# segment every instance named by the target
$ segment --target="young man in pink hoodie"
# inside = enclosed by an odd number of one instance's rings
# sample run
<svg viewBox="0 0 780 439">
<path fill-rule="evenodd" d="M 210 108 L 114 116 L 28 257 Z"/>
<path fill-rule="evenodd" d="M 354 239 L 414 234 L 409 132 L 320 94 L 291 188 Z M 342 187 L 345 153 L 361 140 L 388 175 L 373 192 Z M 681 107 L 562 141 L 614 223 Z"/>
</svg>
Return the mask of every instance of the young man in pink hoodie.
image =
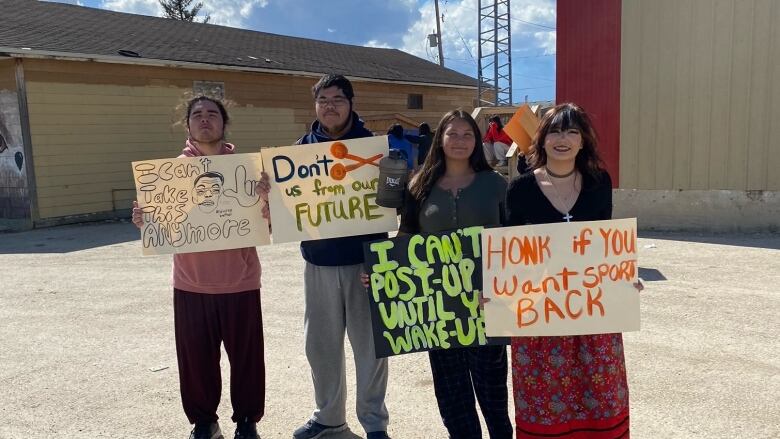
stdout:
<svg viewBox="0 0 780 439">
<path fill-rule="evenodd" d="M 237 423 L 234 439 L 257 439 L 256 424 L 264 415 L 265 377 L 260 290 L 261 268 L 256 250 L 252 247 L 236 249 L 193 253 L 173 254 L 174 316 L 176 345 L 182 402 L 186 416 L 194 426 L 189 439 L 218 439 L 223 437 L 218 424 L 216 410 L 221 398 L 220 344 L 224 343 L 231 367 L 231 399 L 233 406 L 232 420 Z M 180 157 L 233 154 L 235 146 L 224 141 L 224 128 L 230 119 L 221 101 L 202 96 L 189 100 L 185 119 L 189 136 Z M 268 176 L 264 173 L 256 191 L 266 202 L 269 189 Z M 134 224 L 140 228 L 143 224 L 142 211 L 134 201 L 132 216 Z M 263 217 L 270 220 L 267 202 L 263 210 Z"/>
</svg>

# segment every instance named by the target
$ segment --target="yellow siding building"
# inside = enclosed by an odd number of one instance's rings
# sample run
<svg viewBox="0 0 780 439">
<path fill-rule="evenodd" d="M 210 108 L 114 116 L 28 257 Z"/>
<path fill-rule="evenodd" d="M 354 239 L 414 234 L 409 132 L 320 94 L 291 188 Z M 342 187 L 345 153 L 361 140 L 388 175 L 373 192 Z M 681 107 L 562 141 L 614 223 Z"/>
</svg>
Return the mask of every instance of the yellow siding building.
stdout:
<svg viewBox="0 0 780 439">
<path fill-rule="evenodd" d="M 291 59 L 294 51 L 321 53 L 323 58 L 307 60 L 307 70 L 297 70 L 294 62 L 285 63 L 285 53 L 275 53 L 272 65 L 285 65 L 278 69 L 249 65 L 261 57 L 244 57 L 247 62 L 240 65 L 165 59 L 94 53 L 69 52 L 67 35 L 54 47 L 12 47 L 0 40 L 0 87 L 0 98 L 5 95 L 5 102 L 18 102 L 18 106 L 6 105 L 4 112 L 18 114 L 11 125 L 18 134 L 6 136 L 13 145 L 0 155 L 0 209 L 3 213 L 0 227 L 16 229 L 127 215 L 135 194 L 130 163 L 137 160 L 178 156 L 187 135 L 179 121 L 184 116 L 180 107 L 186 95 L 205 88 L 218 89 L 231 104 L 227 138 L 243 152 L 259 151 L 260 147 L 290 145 L 306 132 L 315 115 L 311 87 L 325 72 L 345 73 L 355 85 L 355 109 L 372 129 L 386 131 L 388 119 L 396 118 L 407 126 L 424 121 L 434 125 L 443 113 L 457 107 L 472 108 L 477 80 L 396 50 L 365 48 L 248 32 L 258 46 L 243 49 L 258 54 L 269 40 L 284 40 Z M 76 19 L 82 25 L 72 31 L 90 33 L 90 22 L 105 30 L 107 18 L 121 22 L 142 20 L 146 26 L 158 26 L 164 33 L 171 20 L 114 13 L 68 5 L 35 2 L 35 7 Z M 224 34 L 227 28 L 188 22 L 205 39 L 212 27 Z M 19 29 L 47 25 L 28 17 L 26 24 L 20 16 Z M 12 156 L 21 153 L 30 172 L 17 168 Z M 119 43 L 130 45 L 142 53 L 147 51 L 137 41 Z M 228 29 L 227 41 L 233 31 L 246 39 L 248 31 Z M 329 59 L 341 59 L 346 65 L 335 65 Z M 79 42 L 79 34 L 70 38 Z"/>
</svg>

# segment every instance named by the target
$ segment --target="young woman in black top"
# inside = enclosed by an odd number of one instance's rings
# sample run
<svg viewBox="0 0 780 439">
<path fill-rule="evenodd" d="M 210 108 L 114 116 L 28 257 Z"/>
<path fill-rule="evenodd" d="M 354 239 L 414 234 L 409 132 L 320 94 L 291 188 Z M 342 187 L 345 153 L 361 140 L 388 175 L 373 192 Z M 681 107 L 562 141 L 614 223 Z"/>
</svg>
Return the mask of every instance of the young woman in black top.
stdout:
<svg viewBox="0 0 780 439">
<path fill-rule="evenodd" d="M 629 401 L 621 333 L 575 336 L 547 337 L 518 337 L 513 339 L 511 350 L 517 438 L 623 438 L 629 435 Z M 528 160 L 532 170 L 512 181 L 507 192 L 507 226 L 557 222 L 607 220 L 612 216 L 612 194 L 611 181 L 598 156 L 596 135 L 588 116 L 581 108 L 573 104 L 561 104 L 546 113 L 535 136 Z"/>
</svg>

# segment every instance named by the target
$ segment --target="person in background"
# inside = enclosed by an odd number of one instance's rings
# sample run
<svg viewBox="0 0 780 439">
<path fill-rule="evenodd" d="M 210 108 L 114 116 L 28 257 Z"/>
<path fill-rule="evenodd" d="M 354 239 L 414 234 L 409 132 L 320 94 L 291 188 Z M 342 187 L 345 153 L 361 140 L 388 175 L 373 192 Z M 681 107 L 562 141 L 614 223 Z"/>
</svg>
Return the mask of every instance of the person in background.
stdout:
<svg viewBox="0 0 780 439">
<path fill-rule="evenodd" d="M 483 141 L 483 146 L 485 149 L 485 154 L 489 162 L 496 163 L 496 166 L 506 166 L 507 163 L 506 156 L 512 142 L 511 138 L 504 132 L 500 116 L 497 115 L 490 118 L 488 129 Z"/>
<path fill-rule="evenodd" d="M 401 151 L 407 162 L 407 169 L 411 171 L 414 167 L 414 155 L 412 143 L 405 137 L 403 127 L 399 124 L 394 124 L 388 129 L 387 136 L 388 134 L 389 145 L 390 149 L 396 149 Z"/>
<path fill-rule="evenodd" d="M 629 398 L 621 333 L 549 337 L 513 337 L 511 350 L 517 438 L 569 438 L 609 439 L 629 437 Z M 570 103 L 556 106 L 545 114 L 534 138 L 528 159 L 531 170 L 510 182 L 507 194 L 507 226 L 575 221 L 609 220 L 612 215 L 612 188 L 609 174 L 605 171 L 599 157 L 596 133 L 588 116 L 582 108 Z M 639 283 L 634 286 L 641 291 L 643 286 Z"/>
<path fill-rule="evenodd" d="M 480 147 L 480 132 L 476 123 L 468 113 L 458 109 L 445 114 L 437 127 L 430 151 L 422 167 L 412 178 L 405 198 L 406 204 L 402 211 L 399 234 L 433 233 L 473 226 L 501 226 L 503 220 L 505 195 L 507 184 L 504 178 L 490 168 Z M 506 346 L 500 345 L 429 351 L 429 358 L 440 415 L 451 438 L 476 439 L 483 437 L 475 404 L 475 395 L 484 416 L 490 439 L 508 439 L 512 437 L 512 428 L 508 412 L 507 369 Z M 369 280 L 364 276 L 364 285 Z"/>
<path fill-rule="evenodd" d="M 429 152 L 432 140 L 433 134 L 428 123 L 424 122 L 419 124 L 418 129 L 418 135 L 405 135 L 406 139 L 417 145 L 417 167 L 422 166 Z"/>
<path fill-rule="evenodd" d="M 316 409 L 306 423 L 294 432 L 294 439 L 313 439 L 347 429 L 345 408 L 347 396 L 344 343 L 345 330 L 350 342 L 354 356 L 356 377 L 356 404 L 357 418 L 367 433 L 367 439 L 387 439 L 388 412 L 385 403 L 388 374 L 387 358 L 376 359 L 369 307 L 368 296 L 360 281 L 363 261 L 363 243 L 388 238 L 385 233 L 300 242 L 301 252 L 305 261 L 304 284 L 305 307 L 304 314 L 304 332 L 306 356 L 311 367 Z M 342 75 L 326 74 L 312 88 L 317 119 L 312 123 L 310 132 L 299 138 L 297 145 L 373 136 L 353 110 L 354 91 L 351 82 Z"/>
<path fill-rule="evenodd" d="M 264 345 L 260 299 L 260 282 L 261 268 L 256 248 L 244 248 L 193 253 L 173 254 L 173 305 L 176 348 L 182 405 L 189 422 L 194 425 L 189 439 L 223 439 L 216 412 L 221 396 L 220 345 L 224 345 L 230 364 L 230 390 L 233 407 L 232 421 L 237 422 L 234 439 L 257 439 L 256 423 L 264 416 L 265 380 Z M 225 127 L 229 122 L 229 116 L 222 102 L 205 96 L 200 96 L 188 101 L 185 118 L 188 135 L 181 157 L 195 157 L 235 153 L 235 146 L 225 141 Z M 265 202 L 262 212 L 264 219 L 271 221 L 267 203 L 270 187 L 267 174 L 262 173 L 262 178 L 255 190 Z M 144 224 L 143 212 L 134 200 L 131 220 L 140 229 Z"/>
</svg>

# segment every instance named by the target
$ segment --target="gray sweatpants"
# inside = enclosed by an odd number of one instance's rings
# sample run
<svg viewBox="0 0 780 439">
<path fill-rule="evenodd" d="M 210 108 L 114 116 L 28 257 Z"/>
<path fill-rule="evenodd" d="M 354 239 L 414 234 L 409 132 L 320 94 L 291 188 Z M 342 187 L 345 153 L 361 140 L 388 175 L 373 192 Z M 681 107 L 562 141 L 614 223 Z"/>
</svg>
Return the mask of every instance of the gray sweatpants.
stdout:
<svg viewBox="0 0 780 439">
<path fill-rule="evenodd" d="M 354 355 L 356 374 L 356 411 L 358 419 L 366 432 L 386 431 L 388 423 L 388 413 L 384 402 L 388 376 L 388 359 L 376 359 L 369 310 L 368 295 L 359 278 L 363 265 L 335 266 L 319 266 L 306 262 L 304 280 L 305 302 L 304 330 L 306 355 L 311 367 L 317 408 L 311 417 L 321 424 L 333 426 L 345 423 L 346 385 L 344 338 L 345 329 L 350 341 Z"/>
</svg>

